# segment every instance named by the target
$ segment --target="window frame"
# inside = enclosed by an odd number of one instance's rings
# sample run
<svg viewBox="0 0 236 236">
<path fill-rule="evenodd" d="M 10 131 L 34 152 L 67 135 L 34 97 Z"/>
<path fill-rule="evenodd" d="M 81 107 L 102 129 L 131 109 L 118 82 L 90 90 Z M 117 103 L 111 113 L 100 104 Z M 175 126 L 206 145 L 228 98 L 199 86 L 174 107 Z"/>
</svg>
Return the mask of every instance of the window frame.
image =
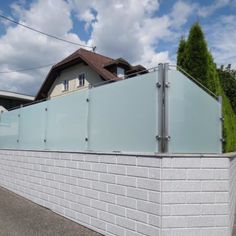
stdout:
<svg viewBox="0 0 236 236">
<path fill-rule="evenodd" d="M 116 70 L 117 77 L 122 78 L 126 77 L 125 76 L 125 69 L 122 67 L 118 66 L 117 65 Z"/>
<path fill-rule="evenodd" d="M 77 80 L 77 87 L 80 88 L 85 86 L 85 77 L 86 79 L 85 74 L 84 72 L 81 73 L 79 73 Z M 82 79 L 80 77 L 83 76 L 83 78 Z M 81 84 L 81 79 L 82 81 L 82 82 Z"/>
<path fill-rule="evenodd" d="M 67 80 L 63 80 L 62 83 L 62 92 L 70 90 L 69 89 L 69 81 Z"/>
</svg>

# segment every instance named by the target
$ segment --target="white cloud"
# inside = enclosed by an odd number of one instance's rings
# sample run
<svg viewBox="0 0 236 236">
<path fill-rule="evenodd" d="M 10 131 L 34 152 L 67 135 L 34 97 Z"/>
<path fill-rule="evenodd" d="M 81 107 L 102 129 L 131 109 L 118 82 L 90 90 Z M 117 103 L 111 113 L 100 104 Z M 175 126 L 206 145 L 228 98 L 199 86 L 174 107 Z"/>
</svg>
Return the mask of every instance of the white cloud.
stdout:
<svg viewBox="0 0 236 236">
<path fill-rule="evenodd" d="M 170 36 L 171 33 L 169 29 L 170 25 L 170 20 L 168 16 L 159 17 L 154 15 L 159 9 L 159 1 L 155 0 L 145 0 L 137 2 L 136 0 L 115 0 L 107 1 L 103 0 L 99 1 L 88 0 L 88 1 L 71 0 L 70 3 L 77 12 L 79 18 L 82 18 L 84 12 L 93 10 L 94 18 L 87 21 L 92 27 L 92 34 L 89 43 L 97 46 L 98 52 L 115 58 L 122 57 L 133 63 L 141 63 L 149 67 L 150 66 L 157 65 L 160 60 L 169 60 L 168 53 L 165 52 L 157 53 L 155 47 L 162 38 Z M 95 18 L 95 13 L 96 15 L 96 21 Z"/>
<path fill-rule="evenodd" d="M 95 20 L 95 16 L 92 12 L 91 9 L 89 9 L 85 10 L 80 16 L 79 19 L 83 21 L 86 21 L 85 28 L 85 29 L 87 32 L 91 24 L 91 22 Z"/>
<path fill-rule="evenodd" d="M 229 0 L 215 0 L 211 5 L 207 6 L 202 6 L 204 7 L 199 6 L 198 11 L 198 15 L 202 17 L 206 17 L 212 14 L 217 10 L 226 6 L 232 1 Z"/>
<path fill-rule="evenodd" d="M 206 30 L 209 36 L 208 41 L 209 41 L 210 49 L 211 50 L 218 65 L 224 64 L 222 65 L 232 64 L 232 67 L 236 69 L 236 43 L 235 45 L 236 39 L 236 16 L 234 15 L 229 15 L 227 16 L 221 16 L 218 20 L 218 22 L 210 27 L 206 27 Z"/>
<path fill-rule="evenodd" d="M 174 5 L 172 11 L 170 15 L 171 19 L 172 27 L 177 28 L 179 28 L 184 25 L 187 21 L 189 17 L 193 12 L 196 8 L 196 4 L 190 4 L 186 2 L 179 0 L 181 1 L 177 1 Z"/>
<path fill-rule="evenodd" d="M 19 26 L 11 25 L 6 28 L 6 34 L 0 37 L 0 71 L 14 70 L 52 63 L 55 63 L 74 51 L 79 47 L 67 44 L 44 36 Z M 70 7 L 64 0 L 40 0 L 32 3 L 29 10 L 27 10 L 21 5 L 14 4 L 12 5 L 14 16 L 17 16 L 22 24 L 28 25 L 44 32 L 75 42 L 85 44 L 85 42 L 82 42 L 76 34 L 68 33 L 72 27 L 72 21 L 70 17 Z M 4 89 L 14 91 L 35 94 L 45 78 L 50 68 L 47 68 L 34 71 L 0 74 L 0 89 Z"/>
<path fill-rule="evenodd" d="M 176 39 L 179 35 L 188 18 L 194 10 L 194 6 L 182 0 L 176 2 L 170 12 L 161 16 L 157 14 L 160 4 L 158 0 L 142 0 L 137 2 L 137 0 L 66 0 L 35 0 L 29 7 L 25 7 L 24 1 L 12 4 L 13 17 L 22 23 L 30 26 L 42 31 L 77 43 L 86 44 L 86 42 L 82 41 L 77 34 L 70 32 L 73 26 L 71 14 L 76 14 L 79 21 L 85 21 L 85 29 L 91 29 L 91 35 L 87 43 L 89 45 L 96 45 L 99 53 L 115 58 L 122 57 L 128 60 L 132 63 L 142 64 L 148 67 L 157 66 L 159 62 L 169 62 L 172 57 L 167 50 L 158 50 L 160 43 L 167 40 Z M 6 34 L 0 37 L 0 71 L 10 70 L 14 70 L 56 62 L 60 60 L 77 49 L 78 47 L 55 40 L 28 30 L 20 26 L 10 25 L 6 25 Z M 0 74 L 0 89 L 4 89 L 33 94 L 36 93 L 50 68 L 45 69 L 7 74 Z"/>
</svg>

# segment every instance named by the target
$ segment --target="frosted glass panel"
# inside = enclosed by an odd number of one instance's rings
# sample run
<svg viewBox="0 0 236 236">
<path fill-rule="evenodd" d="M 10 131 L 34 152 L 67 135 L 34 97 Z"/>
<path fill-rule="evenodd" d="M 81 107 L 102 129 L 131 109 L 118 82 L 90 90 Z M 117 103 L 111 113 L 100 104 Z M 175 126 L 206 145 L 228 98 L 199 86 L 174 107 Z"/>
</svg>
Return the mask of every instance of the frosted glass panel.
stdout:
<svg viewBox="0 0 236 236">
<path fill-rule="evenodd" d="M 106 152 L 118 151 L 129 152 L 159 152 L 158 147 L 160 140 L 156 140 L 156 135 L 162 135 L 160 128 L 162 114 L 157 113 L 163 109 L 157 105 L 162 105 L 162 95 L 158 93 L 162 88 L 157 88 L 158 72 L 153 72 L 147 74 L 86 90 L 81 90 L 43 102 L 0 114 L 0 148 L 37 150 L 74 151 L 83 151 L 88 150 Z M 168 79 L 170 86 L 166 88 L 167 94 L 167 134 L 171 137 L 168 141 L 168 152 L 173 153 L 221 153 L 221 104 L 177 70 L 168 70 Z"/>
<path fill-rule="evenodd" d="M 17 143 L 19 136 L 18 138 L 19 132 L 19 116 L 18 118 L 19 113 L 19 109 L 16 110 L 8 112 L 5 112 L 0 115 L 0 148 L 14 148 L 12 149 L 18 148 L 18 141 Z"/>
<path fill-rule="evenodd" d="M 153 152 L 157 151 L 157 143 L 155 138 L 157 130 L 157 89 L 155 84 L 157 79 L 157 73 L 154 72 L 134 78 L 91 89 L 90 94 L 91 99 L 89 121 L 89 149 L 99 151 L 131 151 Z"/>
<path fill-rule="evenodd" d="M 44 145 L 46 122 L 46 112 L 47 102 L 43 102 L 31 106 L 27 106 L 23 108 L 20 109 L 20 127 L 19 132 L 20 130 L 19 143 L 20 147 L 23 149 L 41 150 L 44 149 Z"/>
<path fill-rule="evenodd" d="M 46 149 L 55 150 L 67 150 L 71 151 L 86 150 L 86 143 L 85 139 L 87 135 L 87 123 L 88 107 L 88 103 L 86 100 L 88 96 L 88 90 L 82 90 L 80 91 L 63 96 L 52 99 L 48 101 L 47 121 L 47 125 L 46 138 L 47 136 L 46 145 Z"/>
<path fill-rule="evenodd" d="M 170 70 L 168 73 L 168 78 L 170 85 L 168 92 L 169 99 L 168 104 L 169 122 L 169 133 L 170 137 L 169 146 L 169 152 L 178 153 L 221 153 L 221 143 L 220 138 L 221 138 L 220 105 L 218 101 L 217 101 L 194 83 L 178 71 Z"/>
</svg>

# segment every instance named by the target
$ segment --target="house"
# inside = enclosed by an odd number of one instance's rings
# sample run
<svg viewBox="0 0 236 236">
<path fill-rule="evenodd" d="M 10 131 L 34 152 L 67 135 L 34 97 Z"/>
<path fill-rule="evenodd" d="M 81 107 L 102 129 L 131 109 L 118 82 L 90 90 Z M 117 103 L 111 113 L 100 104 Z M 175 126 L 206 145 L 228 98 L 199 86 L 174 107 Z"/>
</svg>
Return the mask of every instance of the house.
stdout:
<svg viewBox="0 0 236 236">
<path fill-rule="evenodd" d="M 34 102 L 34 97 L 18 93 L 6 91 L 0 90 L 0 111 L 5 111 L 15 107 L 29 103 L 31 103 L 33 100 Z"/>
<path fill-rule="evenodd" d="M 46 98 L 50 98 L 62 95 L 75 90 L 84 89 L 88 88 L 88 86 L 95 85 L 104 84 L 104 82 L 112 82 L 124 79 L 128 76 L 131 77 L 135 74 L 141 74 L 146 73 L 146 68 L 140 65 L 133 66 L 128 62 L 122 58 L 114 59 L 101 55 L 97 53 L 80 48 L 72 54 L 60 62 L 54 65 L 49 72 L 41 88 L 36 96 L 35 100 L 41 100 Z"/>
</svg>

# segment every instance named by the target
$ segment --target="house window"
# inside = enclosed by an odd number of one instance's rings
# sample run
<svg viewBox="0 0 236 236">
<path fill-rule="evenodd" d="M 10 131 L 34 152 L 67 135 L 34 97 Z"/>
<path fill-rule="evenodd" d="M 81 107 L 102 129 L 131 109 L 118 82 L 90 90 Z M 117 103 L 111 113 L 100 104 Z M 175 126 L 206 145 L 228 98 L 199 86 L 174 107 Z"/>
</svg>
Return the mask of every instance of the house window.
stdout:
<svg viewBox="0 0 236 236">
<path fill-rule="evenodd" d="M 85 75 L 86 74 L 83 73 L 79 74 L 78 79 L 78 87 L 83 87 L 85 84 Z"/>
<path fill-rule="evenodd" d="M 124 69 L 120 67 L 117 67 L 117 76 L 121 78 L 124 77 L 125 73 Z"/>
<path fill-rule="evenodd" d="M 64 80 L 62 84 L 62 91 L 67 91 L 69 87 L 69 82 L 66 80 Z"/>
</svg>

